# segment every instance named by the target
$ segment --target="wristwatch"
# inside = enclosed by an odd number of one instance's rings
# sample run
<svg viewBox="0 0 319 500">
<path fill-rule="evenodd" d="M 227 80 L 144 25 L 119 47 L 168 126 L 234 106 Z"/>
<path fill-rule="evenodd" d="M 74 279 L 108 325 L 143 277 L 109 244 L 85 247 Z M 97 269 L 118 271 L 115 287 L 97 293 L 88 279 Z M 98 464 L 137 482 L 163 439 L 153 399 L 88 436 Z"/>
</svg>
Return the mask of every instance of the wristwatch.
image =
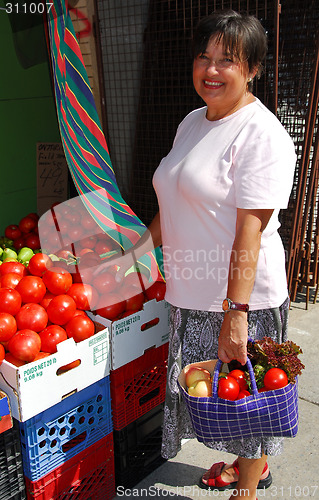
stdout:
<svg viewBox="0 0 319 500">
<path fill-rule="evenodd" d="M 235 310 L 247 312 L 249 311 L 249 305 L 247 304 L 245 304 L 234 302 L 230 299 L 229 298 L 225 298 L 222 303 L 222 308 L 224 312 L 227 312 L 231 310 Z"/>
</svg>

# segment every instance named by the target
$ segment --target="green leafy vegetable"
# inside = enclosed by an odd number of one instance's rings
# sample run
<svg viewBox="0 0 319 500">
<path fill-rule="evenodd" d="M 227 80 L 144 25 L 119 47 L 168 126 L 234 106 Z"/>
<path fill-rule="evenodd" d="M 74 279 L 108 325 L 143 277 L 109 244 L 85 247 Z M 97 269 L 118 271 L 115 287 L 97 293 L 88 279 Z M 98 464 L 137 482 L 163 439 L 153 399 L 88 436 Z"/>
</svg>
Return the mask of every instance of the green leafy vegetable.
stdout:
<svg viewBox="0 0 319 500">
<path fill-rule="evenodd" d="M 280 344 L 276 342 L 269 337 L 263 337 L 265 338 L 255 341 L 248 341 L 247 349 L 248 351 L 248 355 L 254 367 L 255 376 L 258 388 L 262 387 L 264 376 L 267 370 L 273 367 L 278 367 L 285 371 L 288 377 L 288 381 L 293 384 L 295 383 L 295 379 L 305 367 L 298 357 L 299 354 L 302 354 L 302 349 L 296 344 L 290 340 Z"/>
</svg>

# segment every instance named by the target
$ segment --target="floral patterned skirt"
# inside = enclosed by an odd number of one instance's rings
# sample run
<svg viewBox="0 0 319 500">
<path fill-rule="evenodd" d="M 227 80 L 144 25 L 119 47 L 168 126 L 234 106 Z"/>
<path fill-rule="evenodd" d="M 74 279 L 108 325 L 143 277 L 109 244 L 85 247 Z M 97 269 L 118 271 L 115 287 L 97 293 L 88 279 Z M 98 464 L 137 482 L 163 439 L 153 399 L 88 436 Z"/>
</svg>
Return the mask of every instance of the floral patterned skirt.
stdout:
<svg viewBox="0 0 319 500">
<path fill-rule="evenodd" d="M 195 438 L 189 414 L 177 385 L 177 379 L 181 370 L 188 364 L 211 359 L 217 359 L 218 345 L 218 338 L 224 316 L 224 312 L 211 312 L 183 309 L 171 305 L 168 367 L 164 416 L 162 448 L 162 456 L 168 459 L 174 457 L 181 448 L 181 439 L 186 438 Z M 287 341 L 289 298 L 280 307 L 248 312 L 248 333 L 251 338 L 258 339 L 268 336 L 279 343 Z M 213 449 L 231 453 L 241 457 L 253 459 L 261 457 L 262 452 L 268 455 L 277 455 L 282 452 L 283 438 L 268 437 L 264 438 L 257 437 L 247 439 L 228 441 L 216 441 L 203 443 Z"/>
</svg>

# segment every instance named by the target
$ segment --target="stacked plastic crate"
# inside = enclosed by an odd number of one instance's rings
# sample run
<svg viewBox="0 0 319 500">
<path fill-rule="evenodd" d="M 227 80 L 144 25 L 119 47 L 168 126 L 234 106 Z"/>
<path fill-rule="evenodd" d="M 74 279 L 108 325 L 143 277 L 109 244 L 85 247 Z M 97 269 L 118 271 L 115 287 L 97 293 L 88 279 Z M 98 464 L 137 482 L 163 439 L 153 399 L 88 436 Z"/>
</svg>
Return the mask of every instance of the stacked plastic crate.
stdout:
<svg viewBox="0 0 319 500">
<path fill-rule="evenodd" d="M 46 358 L 21 367 L 15 367 L 4 362 L 1 368 L 2 372 L 1 383 L 8 383 L 8 391 L 11 387 L 10 403 L 13 409 L 12 413 L 18 433 L 17 441 L 21 443 L 22 460 L 27 499 L 38 500 L 60 500 L 68 498 L 79 500 L 111 500 L 115 495 L 113 428 L 111 412 L 109 344 L 109 331 L 103 327 L 93 337 L 76 345 L 71 338 L 60 344 L 57 353 Z M 78 359 L 82 362 L 74 368 L 61 373 L 60 367 Z"/>
<path fill-rule="evenodd" d="M 111 344 L 111 360 L 110 385 L 113 426 L 115 473 L 115 479 L 116 487 L 132 488 L 140 481 L 161 464 L 165 461 L 161 456 L 161 449 L 163 414 L 166 384 L 168 349 L 168 325 L 169 307 L 166 302 L 153 300 L 145 303 L 142 311 L 112 323 L 98 316 L 97 321 L 102 322 L 109 327 Z"/>
<path fill-rule="evenodd" d="M 17 422 L 12 422 L 11 414 L 7 395 L 0 390 L 0 500 L 23 500 L 26 498 L 24 477 L 23 473 L 21 447 L 20 446 L 19 428 Z"/>
</svg>

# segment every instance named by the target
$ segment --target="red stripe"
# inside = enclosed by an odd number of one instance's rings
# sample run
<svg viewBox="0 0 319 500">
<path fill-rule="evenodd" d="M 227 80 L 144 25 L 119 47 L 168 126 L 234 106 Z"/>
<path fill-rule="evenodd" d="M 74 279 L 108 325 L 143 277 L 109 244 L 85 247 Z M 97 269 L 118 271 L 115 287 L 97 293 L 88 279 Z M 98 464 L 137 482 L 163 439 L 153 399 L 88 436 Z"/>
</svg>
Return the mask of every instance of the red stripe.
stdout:
<svg viewBox="0 0 319 500">
<path fill-rule="evenodd" d="M 61 76 L 65 76 L 65 65 L 63 59 L 61 55 L 60 46 L 60 37 L 58 31 L 58 29 L 57 14 L 55 12 L 54 29 L 54 39 L 57 50 L 56 52 L 57 54 L 57 64 L 59 68 Z"/>
</svg>

